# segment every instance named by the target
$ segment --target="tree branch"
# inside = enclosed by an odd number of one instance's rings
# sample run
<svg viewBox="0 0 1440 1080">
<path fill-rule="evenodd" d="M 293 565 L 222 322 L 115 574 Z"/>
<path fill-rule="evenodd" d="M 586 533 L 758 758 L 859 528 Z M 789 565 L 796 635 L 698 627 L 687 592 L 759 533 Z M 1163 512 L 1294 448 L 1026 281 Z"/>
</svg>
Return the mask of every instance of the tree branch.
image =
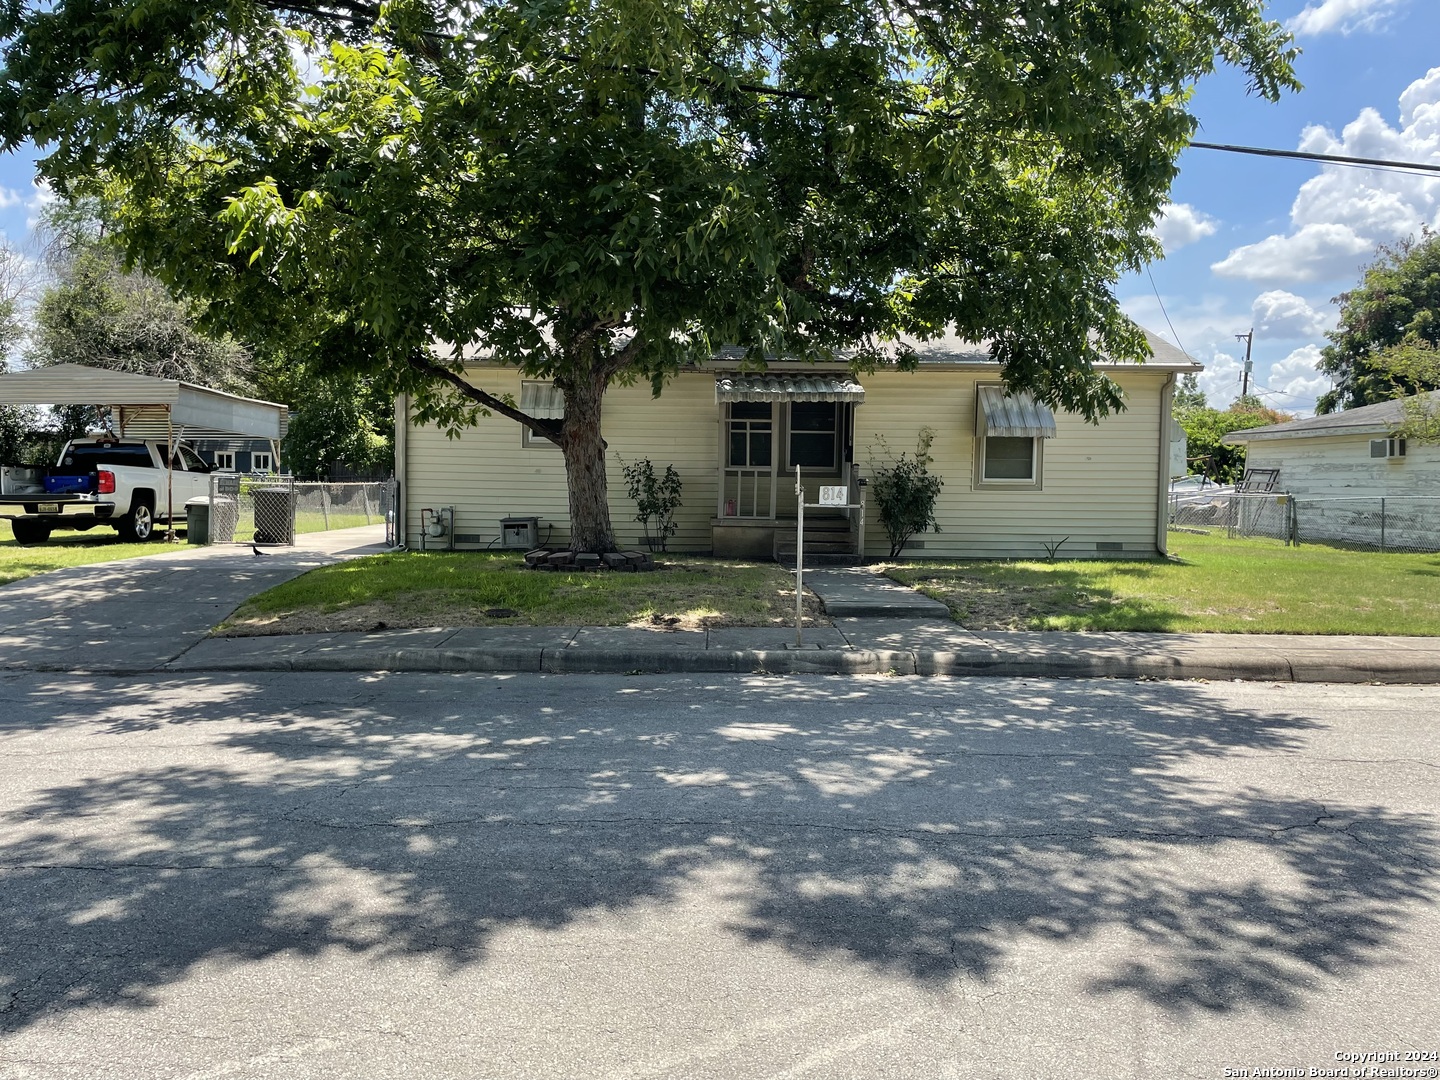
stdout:
<svg viewBox="0 0 1440 1080">
<path fill-rule="evenodd" d="M 445 382 L 465 397 L 526 427 L 534 434 L 560 446 L 559 434 L 538 420 L 529 416 L 513 406 L 475 386 L 447 367 L 424 359 L 418 355 L 412 354 L 406 359 L 412 368 L 437 381 Z"/>
</svg>

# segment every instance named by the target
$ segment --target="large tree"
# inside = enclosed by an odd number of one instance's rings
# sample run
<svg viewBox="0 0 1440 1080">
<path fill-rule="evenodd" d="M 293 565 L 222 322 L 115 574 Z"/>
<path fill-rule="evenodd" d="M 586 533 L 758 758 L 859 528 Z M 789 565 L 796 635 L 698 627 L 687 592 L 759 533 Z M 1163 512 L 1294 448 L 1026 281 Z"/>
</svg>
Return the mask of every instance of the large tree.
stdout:
<svg viewBox="0 0 1440 1080">
<path fill-rule="evenodd" d="M 1327 413 L 1376 403 L 1440 388 L 1439 369 L 1433 361 L 1434 350 L 1440 346 L 1440 235 L 1427 230 L 1396 245 L 1381 248 L 1375 262 L 1365 270 L 1361 284 L 1336 298 L 1340 308 L 1338 326 L 1327 335 L 1331 343 L 1323 349 L 1319 369 L 1334 380 L 1334 387 L 1317 401 L 1317 412 Z"/>
<path fill-rule="evenodd" d="M 568 470 L 572 542 L 595 551 L 613 548 L 600 424 L 603 393 L 612 383 L 646 379 L 658 391 L 671 373 L 726 341 L 750 358 L 849 356 L 858 367 L 913 359 L 896 340 L 946 331 L 990 342 L 1007 384 L 1094 418 L 1121 406 L 1119 390 L 1091 366 L 1100 355 L 1141 360 L 1147 347 L 1112 295 L 1116 276 L 1158 253 L 1150 230 L 1196 122 L 1187 107 L 1193 83 L 1220 60 L 1243 67 L 1254 91 L 1269 99 L 1295 85 L 1288 37 L 1255 0 L 489 0 L 485 2 L 327 0 L 9 0 L 1 24 L 0 122 L 7 147 L 29 137 L 47 150 L 39 171 L 65 192 L 96 191 L 118 204 L 130 254 L 176 287 L 216 300 L 211 312 L 332 351 L 340 338 L 360 365 L 414 394 L 419 416 L 454 428 L 493 410 L 560 444 Z M 467 379 L 463 360 L 474 349 L 562 388 L 566 411 L 558 433 Z"/>
<path fill-rule="evenodd" d="M 115 251 L 102 242 L 92 242 L 69 250 L 64 259 L 57 259 L 56 276 L 41 293 L 34 311 L 25 358 L 34 366 L 71 363 L 168 379 L 177 379 L 243 394 L 251 390 L 249 353 L 228 335 L 212 336 L 198 329 L 204 306 L 173 298 L 162 283 L 143 273 L 124 269 Z"/>
</svg>

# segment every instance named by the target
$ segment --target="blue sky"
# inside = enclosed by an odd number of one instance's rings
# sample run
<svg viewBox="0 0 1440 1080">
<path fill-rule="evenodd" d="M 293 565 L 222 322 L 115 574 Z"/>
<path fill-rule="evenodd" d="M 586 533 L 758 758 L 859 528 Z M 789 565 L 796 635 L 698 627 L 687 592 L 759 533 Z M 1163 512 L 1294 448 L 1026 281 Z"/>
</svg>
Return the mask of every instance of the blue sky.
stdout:
<svg viewBox="0 0 1440 1080">
<path fill-rule="evenodd" d="M 1123 308 L 1139 322 L 1177 344 L 1207 366 L 1200 380 L 1212 403 L 1223 408 L 1239 394 L 1243 346 L 1233 336 L 1254 329 L 1252 388 L 1270 404 L 1304 416 L 1329 384 L 1314 366 L 1336 314 L 1335 296 L 1355 284 L 1379 244 L 1398 241 L 1440 218 L 1440 175 L 1390 173 L 1190 149 L 1182 156 L 1170 213 L 1156 227 L 1167 253 L 1145 273 L 1124 278 L 1117 289 Z M 1440 164 L 1440 65 L 1440 5 L 1433 0 L 1274 0 L 1268 13 L 1291 27 L 1303 51 L 1296 68 L 1305 89 L 1273 105 L 1245 94 L 1243 75 L 1225 69 L 1201 83 L 1194 100 L 1201 140 Z M 24 246 L 42 195 L 32 184 L 32 160 L 19 154 L 0 156 L 0 230 L 11 243 Z"/>
<path fill-rule="evenodd" d="M 1146 273 L 1122 279 L 1117 291 L 1123 307 L 1134 319 L 1180 346 L 1207 366 L 1200 383 L 1213 405 L 1224 407 L 1239 394 L 1244 345 L 1233 337 L 1254 327 L 1252 388 L 1275 407 L 1305 416 L 1330 383 L 1314 367 L 1338 312 L 1332 298 L 1356 284 L 1378 247 L 1416 233 L 1440 215 L 1440 175 L 1384 172 L 1190 149 L 1183 154 L 1172 194 L 1174 209 L 1157 228 L 1167 254 Z M 1268 14 L 1290 26 L 1302 51 L 1296 70 L 1306 88 L 1274 105 L 1246 95 L 1243 76 L 1224 70 L 1200 84 L 1193 103 L 1203 141 L 1440 164 L 1440 65 L 1440 4 L 1427 0 L 1276 0 Z"/>
</svg>

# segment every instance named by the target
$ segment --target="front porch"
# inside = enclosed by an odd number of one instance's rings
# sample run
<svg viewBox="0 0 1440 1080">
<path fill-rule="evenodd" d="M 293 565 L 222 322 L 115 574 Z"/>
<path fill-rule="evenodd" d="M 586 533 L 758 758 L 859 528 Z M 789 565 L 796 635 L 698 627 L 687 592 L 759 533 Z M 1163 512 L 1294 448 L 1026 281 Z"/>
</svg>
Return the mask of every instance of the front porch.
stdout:
<svg viewBox="0 0 1440 1080">
<path fill-rule="evenodd" d="M 809 510 L 805 516 L 806 561 L 854 561 L 864 556 L 863 514 L 858 508 L 864 490 L 853 456 L 855 408 L 864 401 L 864 389 L 849 377 L 785 374 L 748 376 L 736 374 L 718 377 L 716 385 L 719 456 L 715 516 L 711 519 L 712 550 L 718 556 L 794 562 L 799 518 L 797 475 L 808 503 L 818 502 L 821 487 L 841 488 L 853 509 Z"/>
</svg>

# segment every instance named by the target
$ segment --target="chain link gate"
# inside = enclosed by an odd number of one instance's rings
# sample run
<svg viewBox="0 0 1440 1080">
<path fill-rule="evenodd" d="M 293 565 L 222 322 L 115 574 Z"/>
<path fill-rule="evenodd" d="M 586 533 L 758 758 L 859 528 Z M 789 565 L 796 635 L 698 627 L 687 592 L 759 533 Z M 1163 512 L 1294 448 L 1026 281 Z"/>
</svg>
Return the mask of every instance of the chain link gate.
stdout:
<svg viewBox="0 0 1440 1080">
<path fill-rule="evenodd" d="M 210 481 L 209 543 L 227 543 L 249 543 L 271 545 L 293 545 L 296 533 L 297 493 L 293 477 L 268 474 L 244 475 L 229 473 L 211 473 Z"/>
</svg>

